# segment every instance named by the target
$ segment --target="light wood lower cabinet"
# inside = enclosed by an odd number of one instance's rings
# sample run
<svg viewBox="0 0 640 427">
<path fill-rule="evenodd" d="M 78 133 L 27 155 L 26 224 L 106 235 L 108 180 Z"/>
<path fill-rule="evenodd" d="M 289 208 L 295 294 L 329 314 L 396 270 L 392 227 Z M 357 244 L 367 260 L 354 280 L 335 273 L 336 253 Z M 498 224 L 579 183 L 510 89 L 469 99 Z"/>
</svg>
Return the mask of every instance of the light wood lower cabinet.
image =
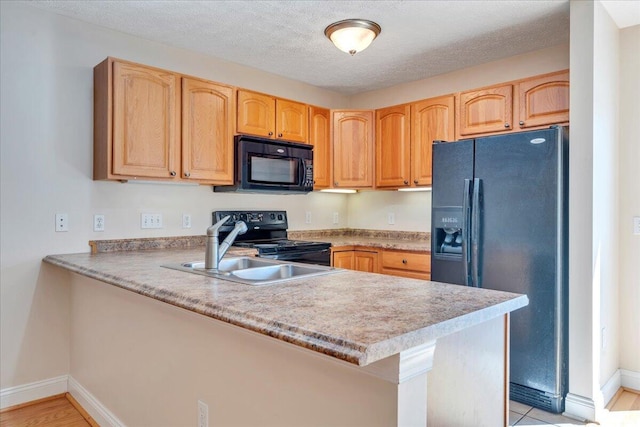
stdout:
<svg viewBox="0 0 640 427">
<path fill-rule="evenodd" d="M 366 272 L 377 273 L 379 269 L 378 264 L 378 252 L 374 249 L 348 246 L 346 247 L 340 247 L 332 248 L 332 266 L 340 268 Z"/>
<path fill-rule="evenodd" d="M 430 280 L 430 254 L 424 253 L 396 251 L 384 250 L 380 253 L 381 265 L 380 273 L 385 274 L 407 277 L 426 280 Z"/>
<path fill-rule="evenodd" d="M 423 252 L 416 252 L 393 250 L 381 250 L 376 248 L 355 246 L 332 247 L 332 266 L 338 268 L 350 269 L 352 270 L 384 274 L 426 280 L 430 280 L 430 254 Z"/>
</svg>

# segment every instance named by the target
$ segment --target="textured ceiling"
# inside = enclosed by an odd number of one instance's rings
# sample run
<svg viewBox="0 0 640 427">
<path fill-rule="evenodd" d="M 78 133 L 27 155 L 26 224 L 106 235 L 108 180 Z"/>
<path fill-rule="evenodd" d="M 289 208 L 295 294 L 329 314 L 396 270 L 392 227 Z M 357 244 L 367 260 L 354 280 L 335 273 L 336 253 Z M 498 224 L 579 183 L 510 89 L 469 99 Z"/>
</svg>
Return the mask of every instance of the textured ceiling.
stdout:
<svg viewBox="0 0 640 427">
<path fill-rule="evenodd" d="M 344 94 L 353 94 L 417 80 L 478 64 L 568 42 L 569 38 L 569 0 L 429 1 L 98 1 L 77 1 L 29 1 L 33 6 L 126 33 L 249 66 Z M 369 48 L 352 57 L 334 47 L 322 32 L 330 23 L 347 18 L 360 18 L 372 20 L 382 25 L 382 32 Z"/>
</svg>

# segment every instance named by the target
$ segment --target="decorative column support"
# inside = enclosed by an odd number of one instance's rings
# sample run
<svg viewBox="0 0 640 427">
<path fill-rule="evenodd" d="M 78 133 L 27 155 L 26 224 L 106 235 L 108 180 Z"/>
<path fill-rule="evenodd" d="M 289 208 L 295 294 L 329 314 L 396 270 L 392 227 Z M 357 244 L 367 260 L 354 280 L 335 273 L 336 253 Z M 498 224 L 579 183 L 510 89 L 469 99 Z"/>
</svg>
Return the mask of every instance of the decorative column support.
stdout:
<svg viewBox="0 0 640 427">
<path fill-rule="evenodd" d="M 427 423 L 427 373 L 432 369 L 436 345 L 436 340 L 408 349 L 396 355 L 364 367 L 363 371 L 382 379 L 397 384 L 397 426 L 406 427 L 425 427 Z"/>
</svg>

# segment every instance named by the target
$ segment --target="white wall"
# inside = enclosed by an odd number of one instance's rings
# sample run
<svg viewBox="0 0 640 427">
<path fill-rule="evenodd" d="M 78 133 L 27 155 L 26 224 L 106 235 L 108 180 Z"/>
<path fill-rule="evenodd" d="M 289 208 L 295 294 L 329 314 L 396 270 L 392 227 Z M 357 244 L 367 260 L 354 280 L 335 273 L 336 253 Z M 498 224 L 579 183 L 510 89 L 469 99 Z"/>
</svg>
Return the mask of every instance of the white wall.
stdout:
<svg viewBox="0 0 640 427">
<path fill-rule="evenodd" d="M 408 231 L 430 232 L 431 204 L 431 192 L 366 191 L 348 196 L 348 228 L 362 229 Z M 395 218 L 394 224 L 389 224 L 388 216 L 391 212 Z"/>
<path fill-rule="evenodd" d="M 619 278 L 620 282 L 619 293 L 620 317 L 620 358 L 619 365 L 621 369 L 640 373 L 640 299 L 640 236 L 632 235 L 632 216 L 640 216 L 640 136 L 640 44 L 640 25 L 620 30 L 620 99 L 619 194 L 620 207 L 619 211 L 620 261 Z"/>
<path fill-rule="evenodd" d="M 209 186 L 194 187 L 166 185 L 113 183 L 92 181 L 93 67 L 109 55 L 328 107 L 342 107 L 348 102 L 344 96 L 248 68 L 137 38 L 32 8 L 25 3 L 0 2 L 1 20 L 0 70 L 1 74 L 1 201 L 1 280 L 0 389 L 69 373 L 69 297 L 68 286 L 53 269 L 43 266 L 40 261 L 43 256 L 54 253 L 87 252 L 89 239 L 190 235 L 201 235 L 211 220 L 211 212 L 217 209 L 250 208 L 285 209 L 290 213 L 290 229 L 347 227 L 347 195 L 317 194 L 284 197 L 260 195 L 214 194 Z M 139 225 L 141 212 L 163 213 L 164 228 L 160 230 L 140 230 Z M 68 213 L 70 225 L 67 233 L 54 233 L 54 213 Z M 92 218 L 95 213 L 105 214 L 106 232 L 92 232 Z M 192 214 L 193 229 L 181 229 L 181 213 Z M 304 224 L 306 210 L 312 211 L 312 225 Z M 340 213 L 340 224 L 332 224 L 332 212 Z"/>
</svg>

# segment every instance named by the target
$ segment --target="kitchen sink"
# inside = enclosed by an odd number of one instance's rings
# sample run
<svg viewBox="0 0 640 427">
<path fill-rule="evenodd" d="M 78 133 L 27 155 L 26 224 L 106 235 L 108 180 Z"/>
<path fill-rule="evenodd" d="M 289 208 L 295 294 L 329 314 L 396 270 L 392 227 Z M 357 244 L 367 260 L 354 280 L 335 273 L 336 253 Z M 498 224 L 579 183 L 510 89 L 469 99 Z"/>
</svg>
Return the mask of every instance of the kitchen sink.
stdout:
<svg viewBox="0 0 640 427">
<path fill-rule="evenodd" d="M 256 286 L 270 285 L 289 280 L 339 272 L 341 270 L 326 266 L 292 263 L 248 257 L 222 259 L 217 270 L 204 268 L 204 262 L 191 262 L 162 265 L 163 267 L 235 282 Z"/>
</svg>

